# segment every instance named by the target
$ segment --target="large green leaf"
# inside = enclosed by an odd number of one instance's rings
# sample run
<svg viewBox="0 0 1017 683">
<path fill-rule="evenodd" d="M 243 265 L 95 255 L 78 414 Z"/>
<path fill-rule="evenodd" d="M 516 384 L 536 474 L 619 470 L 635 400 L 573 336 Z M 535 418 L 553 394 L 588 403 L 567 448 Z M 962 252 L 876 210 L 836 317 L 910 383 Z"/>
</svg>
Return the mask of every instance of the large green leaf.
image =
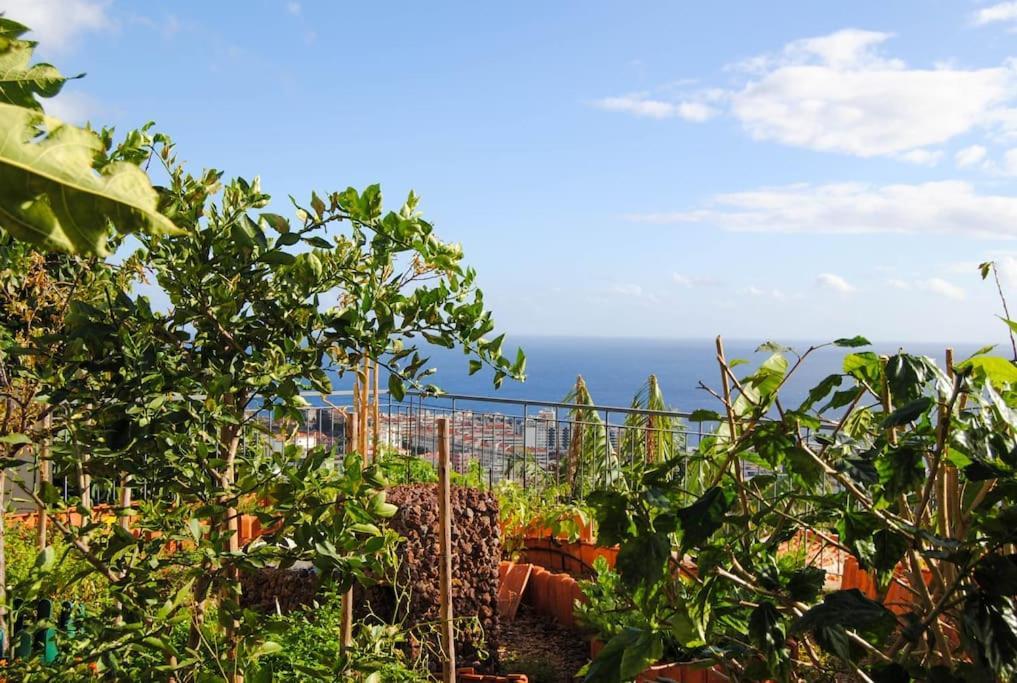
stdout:
<svg viewBox="0 0 1017 683">
<path fill-rule="evenodd" d="M 995 356 L 976 356 L 957 365 L 958 369 L 965 370 L 971 368 L 977 374 L 981 374 L 996 386 L 1008 385 L 1017 383 L 1017 366 L 1007 359 Z"/>
<path fill-rule="evenodd" d="M 733 501 L 733 496 L 720 487 L 713 487 L 692 505 L 677 511 L 677 515 L 683 532 L 683 548 L 697 547 L 706 542 L 712 534 L 722 526 L 725 516 Z"/>
<path fill-rule="evenodd" d="M 52 65 L 45 63 L 31 64 L 32 54 L 36 44 L 32 41 L 19 39 L 28 29 L 23 25 L 0 16 L 0 102 L 36 109 L 41 108 L 36 97 L 52 97 L 58 93 L 67 79 Z"/>
<path fill-rule="evenodd" d="M 157 210 L 157 195 L 144 171 L 129 162 L 114 162 L 97 171 L 92 164 L 103 145 L 93 132 L 69 125 L 26 108 L 0 103 L 0 225 L 16 237 L 44 248 L 82 254 L 102 255 L 106 253 L 106 237 L 111 226 L 120 232 L 176 233 L 180 230 Z"/>
</svg>

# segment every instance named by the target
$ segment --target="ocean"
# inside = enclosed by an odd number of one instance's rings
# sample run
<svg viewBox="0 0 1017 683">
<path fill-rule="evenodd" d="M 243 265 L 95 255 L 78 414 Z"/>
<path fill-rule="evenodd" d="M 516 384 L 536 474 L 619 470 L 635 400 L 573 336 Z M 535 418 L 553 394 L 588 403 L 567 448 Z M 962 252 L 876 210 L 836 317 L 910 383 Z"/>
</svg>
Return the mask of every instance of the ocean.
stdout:
<svg viewBox="0 0 1017 683">
<path fill-rule="evenodd" d="M 690 411 L 700 408 L 720 409 L 717 400 L 699 386 L 700 380 L 719 392 L 719 374 L 713 339 L 690 339 L 676 340 L 652 339 L 560 337 L 519 337 L 506 344 L 506 351 L 514 355 L 516 344 L 527 354 L 527 379 L 523 383 L 506 380 L 498 391 L 491 384 L 491 372 L 484 370 L 471 377 L 467 373 L 467 359 L 462 352 L 439 348 L 429 349 L 431 361 L 428 365 L 439 370 L 430 380 L 449 393 L 544 401 L 561 401 L 574 385 L 577 375 L 583 375 L 595 404 L 602 406 L 626 407 L 651 374 L 656 375 L 666 400 L 673 410 Z M 946 344 L 877 342 L 868 347 L 853 349 L 834 347 L 820 349 L 811 354 L 784 389 L 786 406 L 803 399 L 809 389 L 829 374 L 840 371 L 843 357 L 854 350 L 891 354 L 902 348 L 907 352 L 931 357 L 942 367 Z M 743 377 L 767 357 L 769 353 L 755 351 L 760 343 L 741 340 L 724 340 L 727 359 L 744 359 L 750 362 L 735 369 L 736 376 Z M 953 345 L 955 360 L 962 360 L 977 350 L 977 344 Z M 784 344 L 802 353 L 810 346 L 810 342 L 790 342 Z M 336 389 L 350 389 L 350 381 L 338 381 Z M 998 347 L 995 352 L 1008 357 L 1009 348 Z"/>
</svg>

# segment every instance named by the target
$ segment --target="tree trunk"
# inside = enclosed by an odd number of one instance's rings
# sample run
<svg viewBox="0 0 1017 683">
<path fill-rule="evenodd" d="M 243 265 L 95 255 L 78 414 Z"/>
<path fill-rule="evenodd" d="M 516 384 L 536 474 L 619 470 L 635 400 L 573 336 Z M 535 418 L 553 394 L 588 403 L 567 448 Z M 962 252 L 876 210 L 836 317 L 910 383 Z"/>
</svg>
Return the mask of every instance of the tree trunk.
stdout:
<svg viewBox="0 0 1017 683">
<path fill-rule="evenodd" d="M 234 496 L 233 486 L 235 479 L 235 462 L 240 440 L 240 428 L 234 424 L 222 429 L 221 438 L 221 445 L 224 451 L 224 466 L 222 484 L 221 504 L 226 505 L 226 517 L 222 526 L 222 532 L 228 535 L 228 548 L 231 553 L 239 552 L 239 519 Z M 228 622 L 226 628 L 227 656 L 230 667 L 228 671 L 230 683 L 243 683 L 244 676 L 237 669 L 237 657 L 239 648 L 237 640 L 237 632 L 239 628 L 239 621 L 234 618 Z M 223 599 L 239 602 L 242 590 L 238 568 L 231 563 L 224 566 L 226 580 L 221 594 L 220 607 Z"/>
</svg>

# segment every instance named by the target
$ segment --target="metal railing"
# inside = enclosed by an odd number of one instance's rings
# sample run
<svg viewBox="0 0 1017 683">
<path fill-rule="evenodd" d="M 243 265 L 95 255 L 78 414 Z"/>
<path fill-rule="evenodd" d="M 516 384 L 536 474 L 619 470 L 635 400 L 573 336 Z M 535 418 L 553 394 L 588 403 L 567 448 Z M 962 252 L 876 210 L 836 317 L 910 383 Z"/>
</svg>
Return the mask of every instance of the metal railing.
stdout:
<svg viewBox="0 0 1017 683">
<path fill-rule="evenodd" d="M 368 420 L 368 459 L 386 458 L 391 466 L 405 465 L 408 479 L 422 462 L 436 467 L 438 418 L 449 419 L 453 469 L 474 485 L 492 486 L 503 481 L 515 481 L 525 487 L 576 484 L 573 493 L 579 495 L 604 481 L 604 473 L 637 459 L 656 460 L 695 453 L 705 439 L 717 439 L 717 422 L 692 420 L 692 413 L 617 406 L 600 406 L 562 402 L 457 394 L 426 395 L 408 392 L 401 402 L 383 391 L 378 412 L 378 424 Z M 240 447 L 279 450 L 289 443 L 307 449 L 321 446 L 342 453 L 347 451 L 347 419 L 353 411 L 353 391 L 338 391 L 327 394 L 303 393 L 308 405 L 300 410 L 300 419 L 278 422 L 269 409 L 251 410 Z M 91 498 L 98 503 L 116 501 L 115 483 L 93 480 Z M 67 496 L 76 493 L 73 477 L 56 477 L 53 482 Z M 144 495 L 144 481 L 134 482 L 139 494 Z M 747 468 L 746 475 L 758 473 Z"/>
</svg>

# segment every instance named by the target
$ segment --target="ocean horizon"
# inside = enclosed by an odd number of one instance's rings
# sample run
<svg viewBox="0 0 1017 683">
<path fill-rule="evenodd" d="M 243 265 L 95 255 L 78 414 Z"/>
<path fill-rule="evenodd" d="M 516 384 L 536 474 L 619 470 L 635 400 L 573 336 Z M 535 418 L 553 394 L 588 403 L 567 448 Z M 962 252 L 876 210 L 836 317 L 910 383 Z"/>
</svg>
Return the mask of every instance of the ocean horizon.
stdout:
<svg viewBox="0 0 1017 683">
<path fill-rule="evenodd" d="M 699 385 L 700 381 L 719 392 L 720 378 L 713 339 L 646 339 L 613 337 L 531 336 L 520 335 L 506 342 L 505 351 L 514 355 L 516 345 L 522 347 L 527 356 L 526 382 L 517 382 L 507 379 L 497 391 L 491 383 L 491 372 L 485 369 L 472 376 L 467 373 L 467 358 L 461 351 L 432 347 L 424 349 L 430 357 L 428 365 L 438 371 L 427 380 L 450 394 L 556 402 L 562 401 L 575 384 L 577 376 L 582 375 L 596 404 L 608 407 L 627 407 L 651 374 L 656 376 L 666 401 L 673 410 L 685 412 L 702 408 L 719 409 L 718 401 Z M 946 347 L 952 347 L 956 361 L 963 360 L 983 346 L 975 343 L 953 344 L 930 342 L 880 342 L 857 349 L 826 347 L 813 351 L 786 385 L 783 395 L 788 403 L 802 400 L 810 388 L 827 375 L 841 371 L 842 358 L 853 351 L 871 351 L 891 355 L 901 349 L 909 353 L 928 356 L 943 366 Z M 729 360 L 742 359 L 749 361 L 735 369 L 736 376 L 742 377 L 752 372 L 770 353 L 756 350 L 762 342 L 742 339 L 724 340 L 725 354 Z M 780 342 L 800 353 L 821 342 L 800 341 Z M 352 379 L 348 376 L 335 381 L 337 391 L 352 388 Z M 1010 347 L 1000 344 L 994 352 L 1010 357 Z"/>
</svg>

